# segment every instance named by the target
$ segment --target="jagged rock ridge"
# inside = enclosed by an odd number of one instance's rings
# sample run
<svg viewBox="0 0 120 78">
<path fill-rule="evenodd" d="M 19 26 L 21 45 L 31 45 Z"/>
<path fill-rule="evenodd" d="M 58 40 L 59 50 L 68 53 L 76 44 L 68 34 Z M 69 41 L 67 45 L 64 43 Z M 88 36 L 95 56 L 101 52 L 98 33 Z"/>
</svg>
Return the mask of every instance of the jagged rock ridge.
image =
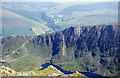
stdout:
<svg viewBox="0 0 120 78">
<path fill-rule="evenodd" d="M 49 62 L 53 64 L 55 64 L 61 67 L 62 69 L 70 71 L 75 71 L 77 70 L 83 72 L 92 72 L 103 75 L 116 75 L 117 73 L 118 67 L 117 69 L 118 61 L 118 42 L 118 37 L 117 26 L 115 25 L 101 25 L 103 26 L 99 26 L 77 27 L 71 27 L 59 32 L 48 34 L 46 34 L 35 36 L 31 39 L 29 40 L 28 38 L 28 43 L 22 48 L 25 48 L 27 53 L 40 59 L 41 62 Z M 3 50 L 4 48 L 6 46 L 3 46 Z M 15 36 L 14 38 L 16 38 Z M 3 43 L 5 43 L 4 41 Z M 3 53 L 4 55 L 4 52 Z"/>
</svg>

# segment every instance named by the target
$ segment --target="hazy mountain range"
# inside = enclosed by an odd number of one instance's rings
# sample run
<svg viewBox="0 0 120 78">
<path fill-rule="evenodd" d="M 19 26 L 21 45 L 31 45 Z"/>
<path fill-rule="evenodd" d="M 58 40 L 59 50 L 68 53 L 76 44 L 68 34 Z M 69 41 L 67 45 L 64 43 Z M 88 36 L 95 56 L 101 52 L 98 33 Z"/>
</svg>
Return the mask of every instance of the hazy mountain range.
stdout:
<svg viewBox="0 0 120 78">
<path fill-rule="evenodd" d="M 8 35 L 17 35 L 21 34 L 25 35 L 29 35 L 45 33 L 58 31 L 73 26 L 79 26 L 84 25 L 82 26 L 89 25 L 94 25 L 108 23 L 113 23 L 118 21 L 117 15 L 118 3 L 116 2 L 108 2 L 90 3 L 62 3 L 44 2 L 7 2 L 3 2 L 1 8 L 2 6 L 2 34 L 3 36 Z"/>
</svg>

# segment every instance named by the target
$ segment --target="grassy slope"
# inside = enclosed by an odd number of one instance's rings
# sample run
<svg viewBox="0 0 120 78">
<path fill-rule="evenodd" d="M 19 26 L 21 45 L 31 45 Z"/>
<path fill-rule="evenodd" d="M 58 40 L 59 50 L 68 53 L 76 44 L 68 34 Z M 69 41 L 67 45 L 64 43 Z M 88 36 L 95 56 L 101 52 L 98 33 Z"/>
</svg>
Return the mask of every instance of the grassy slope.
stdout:
<svg viewBox="0 0 120 78">
<path fill-rule="evenodd" d="M 9 11 L 5 9 L 2 9 L 2 14 L 3 12 L 2 18 L 3 28 L 2 33 L 3 31 L 3 35 L 12 35 L 10 34 L 16 35 L 20 34 L 24 34 L 28 35 L 26 34 L 32 35 L 30 34 L 34 34 L 36 33 L 32 30 L 30 30 L 33 26 L 35 29 L 39 29 L 39 32 L 38 30 L 34 30 L 38 33 L 41 34 L 42 33 L 46 33 L 44 32 L 49 31 L 49 28 L 44 25 L 41 24 L 35 21 L 24 17 Z"/>
<path fill-rule="evenodd" d="M 22 71 L 26 71 L 30 70 L 28 71 L 33 70 L 37 70 L 41 68 L 41 66 L 39 66 L 43 63 L 42 62 L 41 63 L 42 59 L 38 57 L 36 57 L 32 55 L 30 55 L 25 47 L 21 48 L 19 50 L 7 57 L 4 58 L 6 59 L 2 59 L 6 61 L 6 63 L 2 65 L 7 65 L 8 63 L 8 67 L 9 67 L 13 69 L 18 72 Z"/>
<path fill-rule="evenodd" d="M 3 50 L 4 52 L 2 53 L 3 57 L 3 61 L 4 60 L 7 62 L 2 64 L 6 66 L 7 66 L 13 69 L 18 72 L 19 70 L 19 72 L 21 71 L 25 71 L 36 70 L 40 69 L 41 66 L 40 65 L 50 60 L 50 54 L 51 56 L 50 52 L 51 53 L 49 49 L 50 48 L 45 45 L 43 46 L 37 46 L 37 45 L 32 43 L 32 40 L 27 43 L 22 47 L 21 47 L 25 42 L 31 38 L 31 36 L 27 37 L 22 36 L 24 37 L 22 39 L 21 35 L 19 38 L 12 36 L 8 37 L 6 37 L 3 39 L 3 46 L 4 46 Z M 15 47 L 11 46 L 11 45 L 15 45 L 17 46 Z M 4 44 L 5 43 L 7 42 L 7 44 Z M 16 51 L 13 53 L 11 52 Z M 36 37 L 33 38 L 36 39 Z M 12 44 L 10 45 L 8 44 Z M 25 38 L 27 39 L 24 39 Z M 10 39 L 10 42 L 9 41 Z M 8 47 L 10 48 L 7 48 Z"/>
</svg>

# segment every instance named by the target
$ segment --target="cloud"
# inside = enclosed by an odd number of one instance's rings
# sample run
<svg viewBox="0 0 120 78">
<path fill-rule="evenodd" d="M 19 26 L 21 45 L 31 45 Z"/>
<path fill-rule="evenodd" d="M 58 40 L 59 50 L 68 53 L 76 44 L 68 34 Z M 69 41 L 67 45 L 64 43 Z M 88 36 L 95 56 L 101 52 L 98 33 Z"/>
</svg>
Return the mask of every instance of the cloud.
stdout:
<svg viewBox="0 0 120 78">
<path fill-rule="evenodd" d="M 120 0 L 0 0 L 3 2 L 118 2 Z"/>
</svg>

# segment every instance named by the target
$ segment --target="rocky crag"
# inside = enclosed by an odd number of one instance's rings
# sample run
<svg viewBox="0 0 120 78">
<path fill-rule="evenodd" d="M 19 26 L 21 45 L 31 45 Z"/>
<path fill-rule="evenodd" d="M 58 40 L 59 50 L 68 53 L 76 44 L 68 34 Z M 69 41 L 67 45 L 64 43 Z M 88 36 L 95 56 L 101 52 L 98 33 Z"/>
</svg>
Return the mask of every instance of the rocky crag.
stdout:
<svg viewBox="0 0 120 78">
<path fill-rule="evenodd" d="M 12 68 L 17 71 L 33 70 L 37 70 L 40 69 L 40 65 L 47 62 L 53 64 L 57 65 L 61 68 L 68 71 L 75 71 L 77 70 L 81 72 L 91 72 L 107 76 L 110 76 L 117 75 L 118 69 L 118 26 L 116 25 L 95 25 L 97 26 L 93 26 L 79 27 L 81 26 L 75 27 L 71 27 L 61 31 L 55 33 L 45 34 L 33 36 L 21 36 L 23 35 L 15 36 L 7 36 L 2 38 L 2 56 L 4 61 L 5 59 L 5 62 L 0 62 L 4 65 Z M 19 64 L 19 67 L 15 67 L 18 66 Z"/>
</svg>

